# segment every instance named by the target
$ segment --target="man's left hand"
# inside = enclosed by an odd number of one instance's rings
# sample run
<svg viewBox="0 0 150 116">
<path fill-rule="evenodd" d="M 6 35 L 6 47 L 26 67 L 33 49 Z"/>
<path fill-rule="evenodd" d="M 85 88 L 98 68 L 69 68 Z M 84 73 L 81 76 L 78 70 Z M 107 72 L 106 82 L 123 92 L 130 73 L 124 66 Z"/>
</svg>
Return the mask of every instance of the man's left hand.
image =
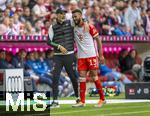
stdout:
<svg viewBox="0 0 150 116">
<path fill-rule="evenodd" d="M 103 55 L 100 55 L 99 58 L 99 63 L 103 64 L 105 60 Z"/>
</svg>

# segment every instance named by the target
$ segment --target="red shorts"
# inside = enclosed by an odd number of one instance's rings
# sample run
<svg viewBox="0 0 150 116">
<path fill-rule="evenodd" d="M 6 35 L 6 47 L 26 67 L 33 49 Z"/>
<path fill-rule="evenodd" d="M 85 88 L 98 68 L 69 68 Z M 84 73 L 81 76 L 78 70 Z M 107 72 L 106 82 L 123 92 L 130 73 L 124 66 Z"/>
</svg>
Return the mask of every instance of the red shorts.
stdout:
<svg viewBox="0 0 150 116">
<path fill-rule="evenodd" d="M 99 69 L 98 64 L 98 58 L 96 57 L 91 57 L 87 58 L 79 58 L 78 61 L 78 71 L 82 71 L 95 70 Z"/>
</svg>

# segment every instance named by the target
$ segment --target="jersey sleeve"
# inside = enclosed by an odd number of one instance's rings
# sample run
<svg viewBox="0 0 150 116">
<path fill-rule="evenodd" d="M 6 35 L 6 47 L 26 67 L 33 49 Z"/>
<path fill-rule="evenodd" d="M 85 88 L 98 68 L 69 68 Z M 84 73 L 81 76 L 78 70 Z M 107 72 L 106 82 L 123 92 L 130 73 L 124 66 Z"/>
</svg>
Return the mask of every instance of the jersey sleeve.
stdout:
<svg viewBox="0 0 150 116">
<path fill-rule="evenodd" d="M 99 35 L 98 31 L 97 30 L 94 25 L 89 25 L 89 31 L 91 35 L 93 38 Z"/>
<path fill-rule="evenodd" d="M 48 32 L 49 39 L 52 41 L 54 36 L 54 32 L 52 26 L 51 24 Z"/>
</svg>

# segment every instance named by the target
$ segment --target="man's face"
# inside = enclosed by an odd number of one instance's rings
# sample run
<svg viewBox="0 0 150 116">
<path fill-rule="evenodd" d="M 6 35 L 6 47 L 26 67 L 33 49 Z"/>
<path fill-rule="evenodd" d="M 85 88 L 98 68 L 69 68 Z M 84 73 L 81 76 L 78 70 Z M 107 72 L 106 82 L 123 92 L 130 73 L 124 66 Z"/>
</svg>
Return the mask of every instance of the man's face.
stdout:
<svg viewBox="0 0 150 116">
<path fill-rule="evenodd" d="M 5 59 L 6 55 L 5 52 L 1 52 L 0 54 L 0 58 L 3 59 Z"/>
<path fill-rule="evenodd" d="M 58 12 L 57 17 L 58 22 L 59 22 L 61 23 L 65 21 L 65 13 L 59 13 Z"/>
<path fill-rule="evenodd" d="M 22 51 L 21 54 L 20 54 L 22 59 L 24 59 L 26 57 L 27 53 L 24 51 Z"/>
<path fill-rule="evenodd" d="M 82 15 L 80 13 L 76 12 L 75 14 L 74 12 L 72 17 L 74 21 L 75 25 L 79 25 L 82 19 Z"/>
</svg>

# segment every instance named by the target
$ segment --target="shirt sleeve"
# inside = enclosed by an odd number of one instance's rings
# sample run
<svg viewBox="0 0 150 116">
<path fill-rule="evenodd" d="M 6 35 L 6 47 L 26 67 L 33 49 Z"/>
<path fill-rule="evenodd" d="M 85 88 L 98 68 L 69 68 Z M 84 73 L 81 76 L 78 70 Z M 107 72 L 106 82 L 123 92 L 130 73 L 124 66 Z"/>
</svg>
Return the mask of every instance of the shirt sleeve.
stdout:
<svg viewBox="0 0 150 116">
<path fill-rule="evenodd" d="M 34 13 L 34 14 L 39 15 L 40 13 L 40 9 L 38 5 L 35 5 L 32 10 Z"/>
<path fill-rule="evenodd" d="M 93 38 L 99 35 L 98 31 L 97 30 L 94 25 L 89 25 L 89 31 L 91 35 Z"/>
<path fill-rule="evenodd" d="M 48 32 L 49 38 L 52 42 L 53 39 L 54 33 L 52 26 L 53 25 L 51 25 Z"/>
</svg>

